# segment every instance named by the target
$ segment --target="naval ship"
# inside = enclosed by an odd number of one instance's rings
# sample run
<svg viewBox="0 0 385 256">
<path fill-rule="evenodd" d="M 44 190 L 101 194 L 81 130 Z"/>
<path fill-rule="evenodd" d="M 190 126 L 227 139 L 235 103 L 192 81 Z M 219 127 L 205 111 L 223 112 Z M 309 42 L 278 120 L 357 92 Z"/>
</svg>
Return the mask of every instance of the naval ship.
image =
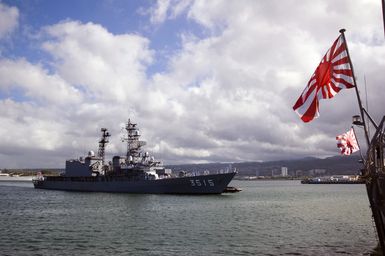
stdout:
<svg viewBox="0 0 385 256">
<path fill-rule="evenodd" d="M 67 160 L 65 166 L 65 172 L 58 176 L 42 176 L 40 173 L 33 181 L 34 187 L 40 189 L 64 190 L 69 191 L 104 192 L 139 193 L 170 194 L 220 194 L 226 191 L 228 185 L 236 173 L 236 170 L 225 170 L 211 175 L 207 170 L 204 174 L 194 175 L 182 171 L 176 174 L 164 166 L 147 152 L 143 152 L 142 147 L 147 143 L 140 140 L 140 133 L 136 123 L 131 123 L 130 118 L 125 126 L 126 134 L 121 140 L 127 143 L 127 153 L 123 156 L 114 156 L 109 163 L 105 164 L 105 148 L 110 134 L 106 128 L 101 128 L 102 135 L 99 141 L 99 147 L 97 155 L 92 151 L 89 151 L 87 156 L 76 159 Z"/>
</svg>

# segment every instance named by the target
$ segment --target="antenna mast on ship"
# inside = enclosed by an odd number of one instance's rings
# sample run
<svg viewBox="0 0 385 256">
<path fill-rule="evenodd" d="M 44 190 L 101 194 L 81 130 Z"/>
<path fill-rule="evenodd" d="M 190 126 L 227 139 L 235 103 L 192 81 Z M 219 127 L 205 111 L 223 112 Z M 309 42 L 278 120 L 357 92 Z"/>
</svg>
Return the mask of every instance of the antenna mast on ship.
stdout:
<svg viewBox="0 0 385 256">
<path fill-rule="evenodd" d="M 136 160 L 140 157 L 141 151 L 141 147 L 145 145 L 146 143 L 145 141 L 141 141 L 139 140 L 140 136 L 139 129 L 137 128 L 137 124 L 133 123 L 132 124 L 129 118 L 128 121 L 125 127 L 125 128 L 127 132 L 127 137 L 124 137 L 122 140 L 127 142 L 127 161 L 132 161 L 136 162 Z"/>
<path fill-rule="evenodd" d="M 108 128 L 101 128 L 102 136 L 102 137 L 99 142 L 98 157 L 101 158 L 102 161 L 102 165 L 104 165 L 105 153 L 105 145 L 109 142 L 108 137 L 110 137 L 111 136 L 107 129 Z"/>
</svg>

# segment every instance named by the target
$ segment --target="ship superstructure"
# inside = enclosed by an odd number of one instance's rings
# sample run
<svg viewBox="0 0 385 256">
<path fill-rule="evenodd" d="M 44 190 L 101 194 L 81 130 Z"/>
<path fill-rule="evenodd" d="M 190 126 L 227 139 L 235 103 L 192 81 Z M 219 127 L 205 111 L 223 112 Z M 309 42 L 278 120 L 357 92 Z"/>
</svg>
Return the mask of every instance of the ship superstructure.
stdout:
<svg viewBox="0 0 385 256">
<path fill-rule="evenodd" d="M 127 143 L 127 152 L 125 156 L 114 156 L 112 162 L 112 166 L 109 167 L 110 172 L 108 173 L 111 175 L 136 176 L 144 175 L 144 179 L 157 179 L 160 177 L 167 177 L 171 174 L 171 170 L 166 168 L 162 166 L 160 161 L 155 161 L 154 157 L 149 155 L 149 153 L 142 151 L 142 147 L 146 145 L 145 141 L 140 140 L 140 132 L 136 124 L 131 122 L 130 118 L 125 126 L 126 134 L 122 139 L 122 141 Z"/>
</svg>

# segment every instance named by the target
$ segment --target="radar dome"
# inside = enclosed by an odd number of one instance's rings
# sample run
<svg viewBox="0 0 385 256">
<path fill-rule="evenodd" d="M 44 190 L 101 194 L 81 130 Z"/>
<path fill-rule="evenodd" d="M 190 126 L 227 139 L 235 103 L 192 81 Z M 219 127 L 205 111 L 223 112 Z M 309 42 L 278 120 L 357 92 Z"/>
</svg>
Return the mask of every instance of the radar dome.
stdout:
<svg viewBox="0 0 385 256">
<path fill-rule="evenodd" d="M 90 157 L 94 157 L 95 155 L 95 154 L 92 150 L 88 152 L 88 156 Z"/>
</svg>

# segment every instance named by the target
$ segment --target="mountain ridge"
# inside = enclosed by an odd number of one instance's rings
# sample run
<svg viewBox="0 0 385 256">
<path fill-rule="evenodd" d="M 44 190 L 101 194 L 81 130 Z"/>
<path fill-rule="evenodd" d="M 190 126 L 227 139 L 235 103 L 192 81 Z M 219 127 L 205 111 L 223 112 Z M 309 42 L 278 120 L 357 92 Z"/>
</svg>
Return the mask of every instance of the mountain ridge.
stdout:
<svg viewBox="0 0 385 256">
<path fill-rule="evenodd" d="M 358 174 L 363 167 L 361 163 L 359 163 L 360 157 L 359 155 L 354 155 L 350 156 L 334 156 L 325 158 L 305 157 L 300 159 L 284 160 L 261 162 L 256 161 L 232 163 L 218 163 L 196 164 L 168 165 L 166 166 L 176 171 L 202 172 L 206 170 L 211 171 L 226 170 L 230 165 L 238 170 L 238 176 L 277 176 L 281 174 L 281 167 L 287 167 L 289 176 L 312 176 L 316 174 L 332 175 L 339 174 L 344 174 L 349 175 Z"/>
</svg>

